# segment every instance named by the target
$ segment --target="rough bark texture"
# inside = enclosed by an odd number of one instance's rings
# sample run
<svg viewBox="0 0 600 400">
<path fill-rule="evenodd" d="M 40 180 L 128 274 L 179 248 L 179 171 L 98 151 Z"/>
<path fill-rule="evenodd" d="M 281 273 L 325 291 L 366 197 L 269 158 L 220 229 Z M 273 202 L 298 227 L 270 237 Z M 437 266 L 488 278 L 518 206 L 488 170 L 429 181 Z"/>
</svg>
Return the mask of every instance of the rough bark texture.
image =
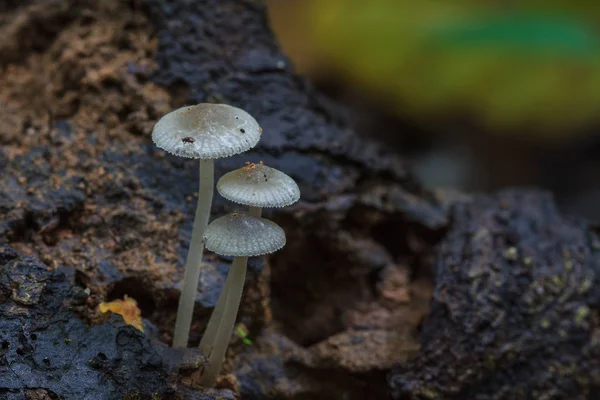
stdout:
<svg viewBox="0 0 600 400">
<path fill-rule="evenodd" d="M 91 292 L 82 304 L 66 304 L 64 312 L 69 319 L 95 325 L 108 319 L 97 311 L 98 302 L 129 296 L 136 299 L 146 320 L 158 328 L 146 332 L 165 365 L 157 369 L 180 394 L 195 383 L 187 378 L 186 357 L 168 352 L 160 342 L 169 343 L 191 225 L 197 180 L 195 163 L 166 155 L 152 145 L 148 135 L 156 119 L 177 106 L 204 101 L 226 102 L 249 110 L 264 127 L 263 139 L 255 151 L 217 162 L 217 176 L 248 161 L 262 161 L 293 176 L 302 188 L 302 203 L 276 214 L 266 211 L 288 231 L 289 246 L 268 262 L 251 261 L 240 320 L 247 327 L 253 346 L 235 340 L 225 369 L 236 374 L 224 377 L 220 385 L 241 393 L 244 398 L 336 398 L 342 392 L 351 398 L 387 394 L 385 372 L 394 362 L 415 351 L 413 331 L 425 313 L 432 284 L 424 278 L 411 283 L 408 262 L 426 265 L 430 247 L 438 238 L 446 222 L 444 207 L 435 197 L 420 190 L 394 155 L 384 153 L 376 144 L 355 136 L 343 111 L 316 93 L 307 82 L 295 76 L 268 28 L 264 4 L 250 1 L 93 1 L 41 0 L 26 2 L 1 2 L 0 30 L 5 39 L 0 45 L 0 95 L 4 103 L 0 113 L 0 238 L 19 253 L 37 257 L 50 269 L 74 268 L 74 290 Z M 197 343 L 221 288 L 230 261 L 207 254 L 198 293 L 192 342 Z M 57 395 L 84 399 L 92 384 L 82 381 L 74 394 L 52 385 Z M 30 382 L 21 381 L 1 389 L 20 399 L 32 388 Z M 213 211 L 216 215 L 236 209 L 216 196 Z M 351 349 L 364 342 L 382 358 L 363 351 L 353 358 Z M 93 343 L 95 353 L 114 354 L 102 349 L 116 338 L 109 335 L 104 343 Z M 113 383 L 121 392 L 134 388 L 125 380 Z M 21 330 L 1 333 L 12 344 Z M 13 304 L 6 299 L 2 313 Z M 333 379 L 323 383 L 323 372 Z M 25 325 L 35 322 L 23 316 Z M 402 237 L 398 243 L 389 233 Z M 410 288 L 420 289 L 411 297 Z"/>
<path fill-rule="evenodd" d="M 600 374 L 600 348 L 597 311 L 600 304 L 600 241 L 594 230 L 582 221 L 571 221 L 559 214 L 549 194 L 532 191 L 504 191 L 493 197 L 478 197 L 473 202 L 457 205 L 453 217 L 452 229 L 439 247 L 436 265 L 436 284 L 429 318 L 422 331 L 422 350 L 414 360 L 395 369 L 390 379 L 395 399 L 597 399 Z"/>
<path fill-rule="evenodd" d="M 78 318 L 74 318 L 64 305 L 76 306 L 86 302 L 87 296 L 80 288 L 74 288 L 68 278 L 74 276 L 74 270 L 48 271 L 46 266 L 29 257 L 20 257 L 8 247 L 2 246 L 0 252 L 3 267 L 0 271 L 0 290 L 2 294 L 0 313 L 0 397 L 4 399 L 51 399 L 55 398 L 108 399 L 122 399 L 136 394 L 148 397 L 171 398 L 176 392 L 168 385 L 167 376 L 160 357 L 141 332 L 114 317 L 104 324 L 89 328 Z"/>
<path fill-rule="evenodd" d="M 520 388 L 526 396 L 553 398 L 590 390 L 599 380 L 591 358 L 582 351 L 596 342 L 588 338 L 596 325 L 594 288 L 589 288 L 576 299 L 561 303 L 561 294 L 579 290 L 583 273 L 592 267 L 572 261 L 573 278 L 562 275 L 549 242 L 562 249 L 580 243 L 591 256 L 591 243 L 578 238 L 585 228 L 562 221 L 548 200 L 535 193 L 509 196 L 514 214 L 506 218 L 521 227 L 511 245 L 537 259 L 528 268 L 533 277 L 515 277 L 514 262 L 508 269 L 503 244 L 494 241 L 487 247 L 476 270 L 503 283 L 527 285 L 554 271 L 564 292 L 531 288 L 532 302 L 541 291 L 551 299 L 516 332 L 557 346 L 553 353 L 554 367 L 570 383 L 578 372 L 577 385 L 555 393 L 552 381 L 537 389 L 543 375 L 520 375 L 545 357 L 530 357 L 532 364 L 503 361 L 498 349 L 524 358 L 527 341 L 510 336 L 523 314 L 491 280 L 465 283 L 461 265 L 450 264 L 447 253 L 460 260 L 469 245 L 478 253 L 480 242 L 464 244 L 466 228 L 474 232 L 499 224 L 483 216 L 505 213 L 504 202 L 482 198 L 458 208 L 450 222 L 448 209 L 464 196 L 424 192 L 396 156 L 386 153 L 375 142 L 355 136 L 343 109 L 323 98 L 305 81 L 295 75 L 269 29 L 263 2 L 246 0 L 102 0 L 0 1 L 0 146 L 0 243 L 7 243 L 0 254 L 0 399 L 54 398 L 94 399 L 153 396 L 195 398 L 231 398 L 233 392 L 245 399 L 384 399 L 392 393 L 398 398 L 479 396 L 487 386 Z M 264 129 L 260 145 L 249 153 L 216 162 L 216 176 L 253 160 L 281 169 L 298 181 L 303 199 L 297 206 L 265 214 L 283 226 L 289 238 L 286 248 L 266 261 L 251 259 L 239 321 L 247 327 L 251 346 L 235 335 L 219 387 L 230 390 L 205 394 L 195 386 L 196 355 L 168 351 L 191 226 L 198 180 L 196 163 L 167 155 L 153 146 L 148 135 L 157 119 L 175 107 L 205 101 L 224 102 L 244 108 L 254 115 Z M 220 291 L 231 260 L 206 253 L 197 300 L 191 343 L 197 343 Z M 136 299 L 145 319 L 145 337 L 120 321 L 96 311 L 99 303 L 126 295 Z M 432 316 L 424 324 L 420 354 L 416 332 L 427 312 L 433 286 L 434 246 L 444 237 L 435 272 L 437 284 Z M 464 341 L 456 358 L 448 357 L 457 339 L 469 336 L 481 353 L 469 351 Z M 484 375 L 478 355 L 490 351 L 484 358 L 507 368 Z M 237 208 L 217 196 L 212 210 L 215 216 Z M 478 300 L 467 304 L 464 296 L 444 298 L 447 293 L 463 293 L 467 285 Z M 559 324 L 558 316 L 571 324 L 532 329 L 536 323 Z M 70 345 L 60 338 L 68 331 L 78 333 Z M 386 380 L 393 363 L 414 361 L 399 368 Z M 497 333 L 488 319 L 509 324 Z M 55 375 L 74 376 L 75 384 L 55 379 Z M 440 307 L 442 302 L 455 313 L 450 320 Z M 71 360 L 56 367 L 56 353 Z M 504 259 L 499 270 L 486 260 Z M 486 313 L 469 311 L 478 303 Z M 27 367 L 29 380 L 19 377 Z"/>
</svg>

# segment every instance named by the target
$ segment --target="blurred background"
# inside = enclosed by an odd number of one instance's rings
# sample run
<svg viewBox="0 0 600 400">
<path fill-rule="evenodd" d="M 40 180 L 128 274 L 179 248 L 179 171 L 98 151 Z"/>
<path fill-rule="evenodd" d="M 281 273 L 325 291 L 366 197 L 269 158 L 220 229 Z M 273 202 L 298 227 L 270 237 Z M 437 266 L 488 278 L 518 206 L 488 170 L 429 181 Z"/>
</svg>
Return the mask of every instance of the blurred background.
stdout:
<svg viewBox="0 0 600 400">
<path fill-rule="evenodd" d="M 471 191 L 489 191 L 506 186 L 535 186 L 551 190 L 564 212 L 600 221 L 600 3 L 562 0 L 501 0 L 448 2 L 444 1 L 380 0 L 268 0 L 272 27 L 298 71 L 306 76 L 325 93 L 348 106 L 360 134 L 377 138 L 405 156 L 426 185 L 433 188 L 455 188 Z"/>
</svg>

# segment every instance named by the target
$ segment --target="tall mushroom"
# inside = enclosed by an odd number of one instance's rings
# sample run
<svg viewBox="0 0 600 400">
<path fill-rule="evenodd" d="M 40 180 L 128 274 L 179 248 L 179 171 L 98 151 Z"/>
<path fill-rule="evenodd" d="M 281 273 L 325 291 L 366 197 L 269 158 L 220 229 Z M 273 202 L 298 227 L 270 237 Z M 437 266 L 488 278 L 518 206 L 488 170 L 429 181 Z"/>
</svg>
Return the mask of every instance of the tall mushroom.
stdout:
<svg viewBox="0 0 600 400">
<path fill-rule="evenodd" d="M 191 239 L 185 266 L 183 286 L 180 298 L 174 332 L 173 347 L 186 347 L 188 340 L 198 284 L 200 268 L 204 247 L 203 238 L 210 215 L 214 188 L 214 159 L 227 157 L 244 152 L 255 146 L 260 138 L 261 128 L 255 119 L 245 111 L 228 105 L 203 103 L 193 106 L 182 107 L 163 116 L 155 125 L 152 134 L 152 138 L 156 146 L 174 155 L 200 160 L 200 177 L 198 199 Z"/>
<path fill-rule="evenodd" d="M 229 342 L 234 326 L 244 286 L 246 271 L 247 257 L 269 254 L 281 249 L 285 244 L 286 240 L 284 230 L 273 222 L 262 218 L 254 217 L 244 213 L 233 213 L 217 219 L 208 226 L 205 235 L 207 249 L 221 255 L 234 257 L 227 280 L 231 282 L 230 288 L 224 308 L 223 315 L 209 359 L 209 364 L 202 377 L 202 385 L 206 387 L 213 387 L 221 369 Z"/>
<path fill-rule="evenodd" d="M 232 202 L 250 206 L 249 214 L 256 217 L 261 217 L 263 207 L 276 208 L 288 206 L 298 201 L 300 197 L 300 190 L 293 179 L 277 169 L 271 168 L 260 162 L 259 164 L 247 163 L 243 167 L 230 172 L 222 176 L 217 183 L 217 190 L 223 197 Z M 231 287 L 231 280 L 228 276 L 219 298 L 200 343 L 200 347 L 208 357 L 210 354 L 217 336 L 227 300 Z"/>
</svg>

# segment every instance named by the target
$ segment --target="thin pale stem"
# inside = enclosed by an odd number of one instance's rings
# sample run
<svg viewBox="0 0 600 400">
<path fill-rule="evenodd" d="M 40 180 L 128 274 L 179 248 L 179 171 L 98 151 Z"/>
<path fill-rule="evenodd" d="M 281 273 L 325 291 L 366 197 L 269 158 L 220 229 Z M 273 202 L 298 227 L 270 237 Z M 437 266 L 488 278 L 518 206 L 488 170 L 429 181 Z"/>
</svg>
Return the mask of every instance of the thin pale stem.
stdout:
<svg viewBox="0 0 600 400">
<path fill-rule="evenodd" d="M 179 301 L 179 304 L 175 326 L 173 341 L 173 347 L 187 347 L 189 335 L 197 291 L 201 264 L 204 248 L 204 242 L 203 237 L 209 220 L 214 188 L 214 164 L 213 160 L 200 160 L 200 171 L 198 200 L 193 227 L 190 244 L 185 266 L 183 286 Z"/>
<path fill-rule="evenodd" d="M 199 347 L 204 353 L 206 357 L 210 356 L 222 320 L 230 290 L 232 278 L 232 273 L 229 273 L 226 279 L 220 295 L 208 323 L 199 345 Z"/>
<path fill-rule="evenodd" d="M 249 215 L 255 217 L 260 218 L 262 214 L 262 207 L 251 207 L 253 206 L 249 207 Z"/>
<path fill-rule="evenodd" d="M 199 346 L 206 356 L 209 357 L 211 353 L 215 343 L 226 305 L 231 288 L 232 275 L 230 272 L 226 280 L 216 305 L 213 311 L 201 340 Z M 262 207 L 249 207 L 249 215 L 257 217 L 261 217 L 262 211 Z"/>
<path fill-rule="evenodd" d="M 202 377 L 202 386 L 209 388 L 214 387 L 215 383 L 222 366 L 233 330 L 235 323 L 243 291 L 247 266 L 247 261 L 248 257 L 235 257 L 229 272 L 231 279 L 231 284 L 224 311 L 222 321 L 219 327 L 215 342 L 209 358 L 209 363 Z"/>
</svg>

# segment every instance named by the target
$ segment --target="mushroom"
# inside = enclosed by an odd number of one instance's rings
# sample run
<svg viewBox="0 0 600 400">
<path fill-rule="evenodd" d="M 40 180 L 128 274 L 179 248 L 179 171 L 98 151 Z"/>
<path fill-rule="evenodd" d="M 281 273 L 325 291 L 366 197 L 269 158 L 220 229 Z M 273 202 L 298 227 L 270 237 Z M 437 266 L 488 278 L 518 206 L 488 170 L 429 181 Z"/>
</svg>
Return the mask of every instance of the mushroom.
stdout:
<svg viewBox="0 0 600 400">
<path fill-rule="evenodd" d="M 205 235 L 206 248 L 217 254 L 225 256 L 235 256 L 227 279 L 230 283 L 230 289 L 227 294 L 222 317 L 212 350 L 208 356 L 209 364 L 202 377 L 202 385 L 206 387 L 213 387 L 222 366 L 234 326 L 244 286 L 247 262 L 248 257 L 269 254 L 281 249 L 286 244 L 286 238 L 283 229 L 273 222 L 263 218 L 255 217 L 245 213 L 232 213 L 215 220 L 208 226 Z"/>
<path fill-rule="evenodd" d="M 187 345 L 198 284 L 200 268 L 204 248 L 203 237 L 209 219 L 214 189 L 214 159 L 227 157 L 244 152 L 255 146 L 260 139 L 261 129 L 256 120 L 245 111 L 228 105 L 203 103 L 193 106 L 182 107 L 163 116 L 155 125 L 152 134 L 152 138 L 156 146 L 174 155 L 200 160 L 200 179 L 197 205 L 190 244 L 185 266 L 183 286 L 180 298 L 174 332 L 173 347 L 186 347 Z"/>
<path fill-rule="evenodd" d="M 266 166 L 262 161 L 258 164 L 247 162 L 243 167 L 223 175 L 219 180 L 217 184 L 217 190 L 223 197 L 235 203 L 246 205 L 250 207 L 249 214 L 261 217 L 262 208 L 278 208 L 290 205 L 298 201 L 300 197 L 300 191 L 295 181 L 290 177 L 279 170 Z"/>
<path fill-rule="evenodd" d="M 223 175 L 217 183 L 217 190 L 223 197 L 232 202 L 250 206 L 249 214 L 256 217 L 261 217 L 263 207 L 272 208 L 277 208 L 291 205 L 300 199 L 300 190 L 293 179 L 279 170 L 265 166 L 262 161 L 258 164 L 247 162 L 243 167 Z M 230 280 L 228 277 L 199 345 L 206 355 L 209 355 L 216 337 L 223 314 L 225 305 L 230 288 Z"/>
</svg>

